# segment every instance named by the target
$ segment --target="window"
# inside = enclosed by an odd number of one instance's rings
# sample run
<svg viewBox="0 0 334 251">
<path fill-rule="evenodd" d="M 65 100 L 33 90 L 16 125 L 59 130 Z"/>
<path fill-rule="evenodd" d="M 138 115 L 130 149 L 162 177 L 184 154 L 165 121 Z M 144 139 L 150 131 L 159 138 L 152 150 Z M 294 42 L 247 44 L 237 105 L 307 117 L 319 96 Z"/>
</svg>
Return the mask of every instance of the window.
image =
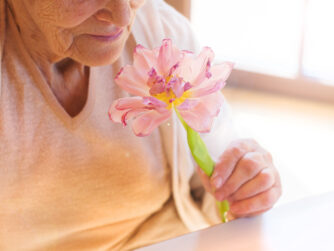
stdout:
<svg viewBox="0 0 334 251">
<path fill-rule="evenodd" d="M 306 27 L 305 31 L 304 56 L 302 64 L 303 74 L 307 76 L 317 78 L 322 80 L 325 83 L 334 85 L 334 26 L 334 17 L 333 13 L 334 7 L 334 1 L 330 0 L 312 0 L 308 1 L 307 16 L 305 27 Z"/>
<path fill-rule="evenodd" d="M 334 102 L 334 45 L 334 34 L 333 30 L 334 20 L 332 13 L 334 6 L 334 0 L 254 0 L 250 1 L 244 0 L 192 0 L 192 7 L 191 20 L 202 43 L 213 48 L 216 54 L 218 61 L 225 60 L 236 62 L 236 69 L 231 77 L 238 84 L 293 94 Z"/>
</svg>

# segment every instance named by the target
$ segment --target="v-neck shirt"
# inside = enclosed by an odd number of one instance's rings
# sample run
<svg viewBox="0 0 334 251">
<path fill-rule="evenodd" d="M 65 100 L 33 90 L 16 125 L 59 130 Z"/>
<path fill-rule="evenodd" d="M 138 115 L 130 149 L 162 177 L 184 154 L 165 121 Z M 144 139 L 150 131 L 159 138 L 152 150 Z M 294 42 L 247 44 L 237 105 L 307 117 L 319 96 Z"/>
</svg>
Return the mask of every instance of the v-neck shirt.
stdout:
<svg viewBox="0 0 334 251">
<path fill-rule="evenodd" d="M 8 15 L 7 31 L 3 56 L 0 107 L 0 250 L 118 250 L 128 244 L 134 247 L 165 239 L 187 231 L 177 214 L 171 195 L 170 173 L 163 148 L 159 131 L 155 130 L 150 136 L 144 138 L 134 136 L 131 128 L 112 123 L 108 116 L 108 110 L 113 100 L 129 95 L 114 84 L 113 79 L 121 67 L 130 61 L 130 55 L 135 45 L 130 38 L 119 60 L 112 65 L 90 68 L 88 96 L 83 110 L 76 117 L 71 117 L 59 103 L 41 73 L 24 46 L 12 17 Z"/>
</svg>

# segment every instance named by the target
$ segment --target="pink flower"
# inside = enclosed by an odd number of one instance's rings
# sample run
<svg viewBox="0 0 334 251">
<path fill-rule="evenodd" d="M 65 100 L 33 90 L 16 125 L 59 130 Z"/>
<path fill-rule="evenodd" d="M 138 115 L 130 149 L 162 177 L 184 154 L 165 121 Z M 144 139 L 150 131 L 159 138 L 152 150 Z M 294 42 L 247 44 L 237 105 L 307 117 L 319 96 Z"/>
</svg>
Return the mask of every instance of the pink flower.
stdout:
<svg viewBox="0 0 334 251">
<path fill-rule="evenodd" d="M 224 86 L 227 79 L 233 67 L 232 63 L 224 63 L 212 66 L 211 63 L 214 57 L 213 51 L 207 47 L 197 56 L 190 52 L 180 50 L 173 46 L 171 39 L 164 39 L 161 47 L 151 50 L 147 49 L 140 45 L 137 46 L 134 53 L 134 60 L 133 65 L 128 65 L 121 69 L 115 79 L 116 84 L 136 97 L 121 98 L 113 102 L 109 111 L 109 115 L 112 121 L 121 123 L 125 126 L 129 120 L 132 120 L 132 129 L 137 136 L 144 136 L 148 135 L 156 128 L 170 117 L 173 109 L 177 110 L 187 124 L 196 131 L 201 132 L 209 132 L 211 128 L 214 117 L 218 115 L 223 101 L 223 96 L 220 91 Z"/>
</svg>

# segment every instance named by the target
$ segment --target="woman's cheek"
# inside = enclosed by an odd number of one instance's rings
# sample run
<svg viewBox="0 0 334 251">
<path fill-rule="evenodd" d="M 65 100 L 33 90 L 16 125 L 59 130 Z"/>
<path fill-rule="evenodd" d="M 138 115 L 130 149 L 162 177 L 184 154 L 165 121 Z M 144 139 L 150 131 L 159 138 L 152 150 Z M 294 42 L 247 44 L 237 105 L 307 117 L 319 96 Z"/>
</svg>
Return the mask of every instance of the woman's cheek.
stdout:
<svg viewBox="0 0 334 251">
<path fill-rule="evenodd" d="M 35 3 L 34 9 L 37 17 L 40 21 L 48 23 L 51 25 L 63 28 L 72 28 L 77 26 L 96 13 L 99 9 L 103 8 L 104 5 L 107 0 L 52 0 L 54 1 L 37 0 Z"/>
<path fill-rule="evenodd" d="M 89 18 L 96 13 L 99 9 L 103 8 L 103 4 L 106 0 L 101 1 L 101 0 L 96 1 L 92 0 L 87 0 L 82 2 L 76 1 L 75 2 L 77 3 L 67 4 L 62 6 L 62 10 L 61 8 L 58 17 L 59 15 L 59 22 L 63 28 L 69 28 L 77 26 Z"/>
<path fill-rule="evenodd" d="M 82 8 L 73 9 L 72 6 L 71 8 L 67 8 L 60 11 L 57 17 L 56 23 L 53 24 L 55 25 L 64 28 L 72 28 L 78 26 L 94 14 L 97 10 L 93 9 L 89 9 L 89 10 Z"/>
</svg>

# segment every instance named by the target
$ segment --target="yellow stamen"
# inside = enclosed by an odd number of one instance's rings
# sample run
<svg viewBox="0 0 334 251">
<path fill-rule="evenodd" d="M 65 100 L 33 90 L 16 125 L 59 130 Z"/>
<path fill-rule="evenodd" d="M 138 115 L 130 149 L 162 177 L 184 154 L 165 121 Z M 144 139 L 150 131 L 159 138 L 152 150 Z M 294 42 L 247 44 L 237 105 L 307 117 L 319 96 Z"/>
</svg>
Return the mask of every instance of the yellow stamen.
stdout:
<svg viewBox="0 0 334 251">
<path fill-rule="evenodd" d="M 170 109 L 174 106 L 177 106 L 181 104 L 188 98 L 192 95 L 191 94 L 189 91 L 184 92 L 182 96 L 178 98 L 176 98 L 176 96 L 172 90 L 169 90 L 169 93 L 165 92 L 154 95 L 154 97 L 166 103 L 169 106 L 166 108 Z"/>
</svg>

